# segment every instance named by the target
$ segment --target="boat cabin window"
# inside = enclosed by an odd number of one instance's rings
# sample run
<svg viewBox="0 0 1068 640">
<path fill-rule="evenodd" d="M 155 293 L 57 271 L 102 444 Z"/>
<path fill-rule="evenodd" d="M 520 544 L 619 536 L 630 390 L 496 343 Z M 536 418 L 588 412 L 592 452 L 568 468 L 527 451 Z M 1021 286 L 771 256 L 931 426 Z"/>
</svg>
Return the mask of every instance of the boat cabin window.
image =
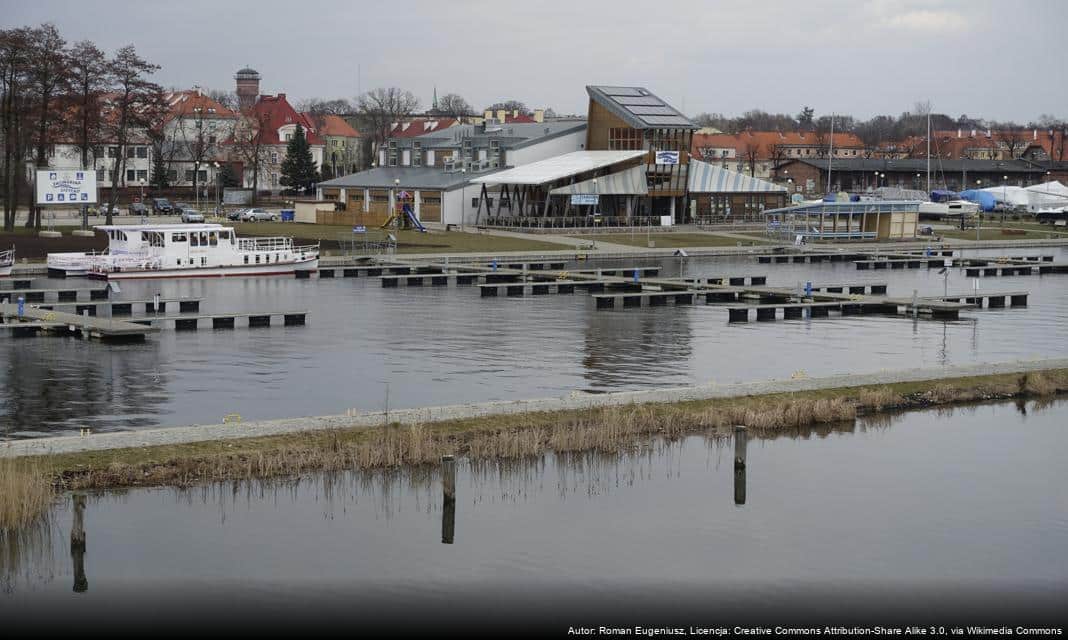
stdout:
<svg viewBox="0 0 1068 640">
<path fill-rule="evenodd" d="M 207 232 L 200 232 L 200 246 L 205 247 L 203 246 L 208 246 L 208 236 Z"/>
<path fill-rule="evenodd" d="M 190 245 L 193 247 L 199 247 L 199 235 L 196 233 L 190 233 Z"/>
<path fill-rule="evenodd" d="M 219 239 L 224 242 L 231 242 L 230 230 L 219 231 Z"/>
<path fill-rule="evenodd" d="M 187 237 L 186 233 L 182 232 L 183 233 L 172 233 L 172 243 L 183 243 L 187 242 Z"/>
<path fill-rule="evenodd" d="M 218 236 L 216 232 L 209 232 L 209 242 L 210 246 L 218 246 Z"/>
<path fill-rule="evenodd" d="M 147 238 L 149 246 L 154 247 L 164 247 L 164 232 L 147 232 Z"/>
<path fill-rule="evenodd" d="M 110 239 L 114 240 L 127 241 L 127 237 L 126 233 L 120 230 L 112 230 L 108 232 L 108 234 Z"/>
</svg>

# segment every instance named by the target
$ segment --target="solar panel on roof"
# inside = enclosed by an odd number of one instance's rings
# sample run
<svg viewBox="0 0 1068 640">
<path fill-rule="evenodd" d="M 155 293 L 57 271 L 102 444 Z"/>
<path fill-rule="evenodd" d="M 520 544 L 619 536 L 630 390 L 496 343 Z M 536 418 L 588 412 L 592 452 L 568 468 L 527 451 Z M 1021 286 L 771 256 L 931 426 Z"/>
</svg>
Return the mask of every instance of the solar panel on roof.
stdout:
<svg viewBox="0 0 1068 640">
<path fill-rule="evenodd" d="M 666 106 L 630 106 L 626 108 L 632 113 L 636 115 L 661 115 L 665 116 L 672 115 L 677 115 L 675 111 L 671 108 Z"/>
<path fill-rule="evenodd" d="M 639 96 L 643 95 L 638 89 L 627 87 L 600 87 L 601 91 L 610 96 Z"/>
<path fill-rule="evenodd" d="M 670 116 L 648 115 L 650 116 L 639 116 L 642 121 L 650 125 L 669 125 L 692 126 L 692 123 L 687 119 L 683 117 L 674 115 Z"/>
<path fill-rule="evenodd" d="M 613 100 L 618 103 L 625 106 L 637 105 L 656 106 L 664 105 L 664 102 L 655 96 L 639 96 L 635 97 L 631 96 L 625 96 L 617 97 L 613 96 Z"/>
</svg>

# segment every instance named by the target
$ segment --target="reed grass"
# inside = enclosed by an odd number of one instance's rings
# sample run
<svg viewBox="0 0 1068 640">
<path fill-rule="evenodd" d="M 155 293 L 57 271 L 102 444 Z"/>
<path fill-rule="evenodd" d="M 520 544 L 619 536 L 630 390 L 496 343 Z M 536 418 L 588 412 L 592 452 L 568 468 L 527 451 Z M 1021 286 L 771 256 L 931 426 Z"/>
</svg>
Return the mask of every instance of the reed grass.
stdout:
<svg viewBox="0 0 1068 640">
<path fill-rule="evenodd" d="M 673 439 L 697 432 L 727 438 L 733 425 L 746 425 L 755 437 L 774 437 L 794 430 L 823 425 L 850 425 L 857 417 L 891 409 L 906 409 L 1018 397 L 1049 398 L 1068 389 L 1068 369 L 1038 373 L 987 376 L 668 404 L 647 404 L 547 413 L 535 413 L 400 426 L 310 432 L 280 436 L 62 455 L 49 458 L 51 476 L 39 465 L 37 479 L 26 479 L 26 466 L 18 473 L 19 486 L 5 496 L 19 494 L 20 513 L 33 513 L 33 505 L 46 504 L 51 495 L 40 491 L 50 480 L 63 489 L 87 489 L 163 485 L 191 486 L 219 481 L 291 476 L 310 471 L 393 469 L 437 464 L 443 454 L 464 455 L 473 462 L 533 458 L 549 452 L 566 453 L 589 451 L 612 453 L 632 451 L 657 438 Z"/>
<path fill-rule="evenodd" d="M 45 512 L 55 499 L 55 491 L 50 470 L 45 469 L 40 461 L 31 459 L 0 459 L 0 537 L 4 537 L 10 532 L 26 527 Z"/>
</svg>

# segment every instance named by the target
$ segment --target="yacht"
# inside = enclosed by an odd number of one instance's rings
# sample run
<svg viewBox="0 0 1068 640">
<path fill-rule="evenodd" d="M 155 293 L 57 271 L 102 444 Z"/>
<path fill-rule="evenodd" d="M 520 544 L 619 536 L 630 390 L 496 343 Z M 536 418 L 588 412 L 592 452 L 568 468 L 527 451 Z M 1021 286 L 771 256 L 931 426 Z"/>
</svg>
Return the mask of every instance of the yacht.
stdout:
<svg viewBox="0 0 1068 640">
<path fill-rule="evenodd" d="M 292 274 L 297 271 L 312 271 L 318 268 L 319 245 L 296 246 L 290 237 L 260 237 L 238 238 L 233 228 L 210 224 L 105 225 L 94 227 L 106 233 L 110 244 L 104 253 L 52 253 L 47 256 L 48 275 L 56 277 L 73 277 L 84 276 L 112 280 L 158 278 L 247 276 Z"/>
<path fill-rule="evenodd" d="M 0 277 L 10 276 L 14 265 L 15 257 L 15 248 L 10 248 L 12 249 L 0 251 Z"/>
</svg>

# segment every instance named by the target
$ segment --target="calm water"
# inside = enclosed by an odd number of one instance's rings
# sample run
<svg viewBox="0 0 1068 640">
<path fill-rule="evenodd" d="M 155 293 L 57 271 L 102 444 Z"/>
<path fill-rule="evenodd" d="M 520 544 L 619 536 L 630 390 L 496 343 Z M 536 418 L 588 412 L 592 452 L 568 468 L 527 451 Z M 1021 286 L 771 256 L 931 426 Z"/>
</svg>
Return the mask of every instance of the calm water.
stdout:
<svg viewBox="0 0 1068 640">
<path fill-rule="evenodd" d="M 714 381 L 724 383 L 788 377 L 798 371 L 818 375 L 1068 355 L 1068 276 L 982 278 L 982 290 L 1030 290 L 1029 308 L 972 312 L 969 319 L 951 322 L 880 317 L 855 317 L 728 325 L 725 309 L 703 306 L 596 312 L 588 295 L 481 299 L 476 287 L 382 289 L 374 279 L 297 280 L 285 277 L 122 284 L 122 299 L 144 299 L 159 291 L 165 296 L 202 296 L 202 311 L 309 309 L 308 327 L 178 333 L 168 330 L 142 344 L 115 346 L 62 338 L 15 340 L 0 333 L 0 438 L 75 432 L 81 425 L 105 430 L 220 422 L 230 412 L 249 419 L 344 413 L 347 408 L 370 410 L 476 401 L 563 395 L 575 390 L 599 392 Z M 762 265 L 751 258 L 663 260 L 664 275 L 768 275 L 770 284 L 792 286 L 809 279 L 816 283 L 887 281 L 892 295 L 941 293 L 944 281 L 936 270 L 856 271 L 852 264 Z M 972 282 L 955 269 L 948 284 L 951 291 L 969 291 Z M 1064 249 L 1011 250 L 1013 255 L 1054 253 L 1058 261 L 1068 260 Z M 605 263 L 606 267 L 657 263 L 650 260 Z"/>
<path fill-rule="evenodd" d="M 430 626 L 458 621 L 539 625 L 558 632 L 570 625 L 682 623 L 729 624 L 782 619 L 792 621 L 1005 624 L 1062 619 L 1068 594 L 1068 470 L 1063 463 L 1068 441 L 1064 404 L 995 404 L 949 410 L 917 412 L 749 443 L 745 503 L 736 505 L 731 441 L 692 436 L 675 443 L 656 443 L 625 456 L 579 455 L 473 467 L 460 460 L 452 544 L 442 544 L 444 509 L 436 473 L 318 475 L 285 482 L 215 486 L 190 490 L 153 489 L 89 496 L 85 513 L 87 548 L 84 557 L 71 555 L 68 544 L 72 516 L 69 501 L 57 507 L 47 523 L 6 542 L 0 599 L 5 624 L 134 623 L 230 621 L 253 615 L 261 624 L 346 621 Z"/>
</svg>

